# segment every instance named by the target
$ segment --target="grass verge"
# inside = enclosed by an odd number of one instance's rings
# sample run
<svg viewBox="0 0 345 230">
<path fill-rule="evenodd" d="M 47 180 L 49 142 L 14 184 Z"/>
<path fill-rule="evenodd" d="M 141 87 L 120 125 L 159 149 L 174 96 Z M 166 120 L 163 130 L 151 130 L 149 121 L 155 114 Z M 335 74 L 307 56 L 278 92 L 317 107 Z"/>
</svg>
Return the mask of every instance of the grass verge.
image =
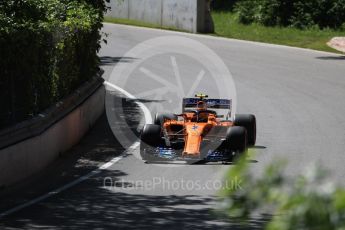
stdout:
<svg viewBox="0 0 345 230">
<path fill-rule="evenodd" d="M 236 14 L 229 12 L 212 12 L 212 16 L 215 24 L 215 34 L 219 36 L 244 40 L 256 41 L 260 42 L 284 45 L 304 48 L 337 53 L 341 53 L 327 46 L 327 42 L 333 37 L 340 36 L 345 36 L 345 31 L 341 32 L 328 29 L 328 30 L 311 29 L 307 30 L 302 30 L 286 27 L 268 27 L 256 24 L 244 25 L 238 22 Z"/>
</svg>

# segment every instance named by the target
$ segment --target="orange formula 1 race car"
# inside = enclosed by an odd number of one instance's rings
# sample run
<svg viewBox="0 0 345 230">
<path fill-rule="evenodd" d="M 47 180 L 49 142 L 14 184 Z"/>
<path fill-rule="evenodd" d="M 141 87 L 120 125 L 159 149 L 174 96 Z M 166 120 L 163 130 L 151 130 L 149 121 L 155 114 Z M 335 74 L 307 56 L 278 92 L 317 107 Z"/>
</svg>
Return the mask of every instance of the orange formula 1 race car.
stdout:
<svg viewBox="0 0 345 230">
<path fill-rule="evenodd" d="M 231 111 L 232 101 L 225 99 L 207 99 L 208 95 L 195 95 L 195 98 L 184 98 L 182 105 L 182 114 L 156 114 L 154 124 L 146 124 L 143 129 L 141 135 L 141 145 L 140 150 L 143 160 L 149 163 L 162 163 L 172 161 L 184 161 L 189 163 L 204 162 L 231 162 L 239 155 L 247 152 L 247 147 L 255 145 L 256 137 L 256 119 L 254 115 L 235 115 L 235 119 L 231 119 Z M 220 115 L 215 111 L 216 109 L 226 111 L 225 115 Z"/>
</svg>

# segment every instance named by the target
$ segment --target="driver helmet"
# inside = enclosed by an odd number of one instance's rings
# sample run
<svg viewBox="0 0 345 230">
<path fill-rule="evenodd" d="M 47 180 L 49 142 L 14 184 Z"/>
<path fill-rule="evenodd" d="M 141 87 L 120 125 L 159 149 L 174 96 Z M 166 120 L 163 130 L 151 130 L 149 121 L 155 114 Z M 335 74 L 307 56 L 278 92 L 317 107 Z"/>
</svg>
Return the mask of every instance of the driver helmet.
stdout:
<svg viewBox="0 0 345 230">
<path fill-rule="evenodd" d="M 204 101 L 199 101 L 197 104 L 197 110 L 199 111 L 203 111 L 207 110 L 207 103 Z"/>
</svg>

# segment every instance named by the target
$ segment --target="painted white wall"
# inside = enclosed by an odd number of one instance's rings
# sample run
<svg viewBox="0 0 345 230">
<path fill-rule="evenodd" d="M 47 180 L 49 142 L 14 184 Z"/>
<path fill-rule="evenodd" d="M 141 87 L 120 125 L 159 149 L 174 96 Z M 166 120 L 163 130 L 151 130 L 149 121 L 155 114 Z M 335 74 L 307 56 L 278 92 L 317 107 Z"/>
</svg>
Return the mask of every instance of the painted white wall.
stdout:
<svg viewBox="0 0 345 230">
<path fill-rule="evenodd" d="M 208 9 L 208 4 L 209 0 L 110 0 L 108 6 L 112 9 L 105 15 L 114 18 L 119 18 L 135 20 L 157 25 L 174 28 L 194 33 L 201 32 L 213 32 L 213 28 L 210 24 L 211 15 Z"/>
<path fill-rule="evenodd" d="M 127 0 L 111 0 L 108 4 L 107 2 L 107 6 L 111 8 L 111 9 L 112 10 L 107 12 L 107 16 L 119 18 L 129 18 L 129 1 Z"/>
<path fill-rule="evenodd" d="M 0 186 L 7 186 L 20 181 L 37 172 L 43 169 L 58 158 L 59 154 L 66 151 L 78 143 L 80 140 L 101 115 L 104 110 L 104 104 L 105 90 L 103 85 L 95 92 L 88 99 L 66 116 L 48 129 L 40 135 L 33 137 L 1 150 L 0 151 Z"/>
<path fill-rule="evenodd" d="M 162 13 L 162 26 L 173 27 L 191 32 L 196 33 L 197 31 L 197 0 L 182 0 L 184 1 L 176 0 L 164 0 L 163 8 Z"/>
<path fill-rule="evenodd" d="M 160 0 L 127 0 L 129 3 L 129 19 L 138 20 L 138 21 L 142 21 L 153 24 L 161 24 L 161 19 L 162 1 Z"/>
</svg>

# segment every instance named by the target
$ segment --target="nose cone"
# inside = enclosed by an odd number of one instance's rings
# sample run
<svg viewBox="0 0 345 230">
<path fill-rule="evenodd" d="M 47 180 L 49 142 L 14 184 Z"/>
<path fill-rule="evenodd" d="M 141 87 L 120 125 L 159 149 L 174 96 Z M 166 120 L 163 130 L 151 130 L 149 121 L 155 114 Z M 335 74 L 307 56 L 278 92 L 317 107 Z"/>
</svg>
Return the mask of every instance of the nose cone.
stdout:
<svg viewBox="0 0 345 230">
<path fill-rule="evenodd" d="M 204 127 L 202 125 L 195 123 L 190 123 L 192 124 L 187 124 L 186 127 L 187 137 L 186 135 L 185 143 L 184 154 L 187 155 L 199 156 L 200 154 L 200 146 L 202 139 L 202 135 Z"/>
</svg>

